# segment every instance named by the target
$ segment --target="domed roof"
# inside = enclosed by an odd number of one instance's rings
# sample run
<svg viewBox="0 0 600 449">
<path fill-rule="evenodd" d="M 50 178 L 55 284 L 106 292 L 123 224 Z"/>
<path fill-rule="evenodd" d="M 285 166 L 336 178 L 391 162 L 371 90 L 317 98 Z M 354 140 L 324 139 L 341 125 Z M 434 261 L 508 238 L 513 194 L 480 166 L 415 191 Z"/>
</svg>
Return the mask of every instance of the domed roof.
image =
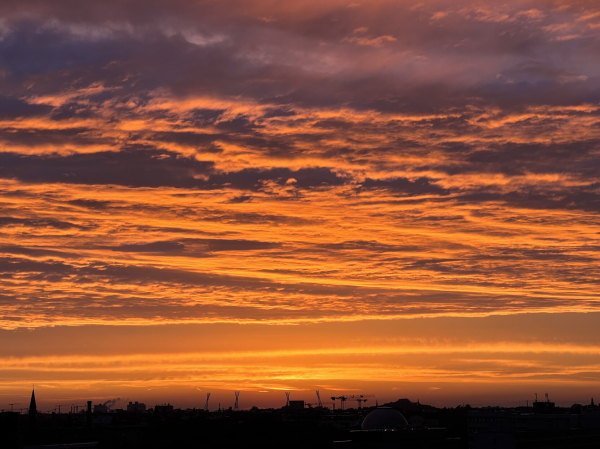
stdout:
<svg viewBox="0 0 600 449">
<path fill-rule="evenodd" d="M 401 428 L 407 426 L 408 422 L 402 414 L 391 408 L 377 408 L 366 416 L 363 421 L 361 426 L 362 430 L 381 430 Z"/>
</svg>

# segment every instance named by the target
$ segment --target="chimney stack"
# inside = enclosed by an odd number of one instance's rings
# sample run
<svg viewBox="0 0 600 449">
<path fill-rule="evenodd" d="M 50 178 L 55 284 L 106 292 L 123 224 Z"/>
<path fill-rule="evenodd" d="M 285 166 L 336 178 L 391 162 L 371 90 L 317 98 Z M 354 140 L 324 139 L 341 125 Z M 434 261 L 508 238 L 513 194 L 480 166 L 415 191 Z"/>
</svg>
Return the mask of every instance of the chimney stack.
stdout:
<svg viewBox="0 0 600 449">
<path fill-rule="evenodd" d="M 87 401 L 87 424 L 88 428 L 91 428 L 92 422 L 92 401 Z"/>
</svg>

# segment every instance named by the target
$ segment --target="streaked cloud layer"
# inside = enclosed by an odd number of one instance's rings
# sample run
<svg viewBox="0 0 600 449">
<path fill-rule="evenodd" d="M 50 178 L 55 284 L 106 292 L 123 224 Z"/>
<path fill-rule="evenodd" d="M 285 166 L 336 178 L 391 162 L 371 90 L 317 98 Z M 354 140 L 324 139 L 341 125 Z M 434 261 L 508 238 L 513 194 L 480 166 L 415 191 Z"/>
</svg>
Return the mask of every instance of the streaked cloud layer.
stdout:
<svg viewBox="0 0 600 449">
<path fill-rule="evenodd" d="M 546 312 L 591 312 L 599 310 L 600 114 L 600 5 L 591 1 L 426 2 L 372 1 L 363 4 L 337 1 L 270 2 L 266 1 L 107 1 L 94 5 L 83 1 L 2 1 L 0 15 L 0 325 L 5 330 L 53 326 L 239 323 L 298 324 L 375 320 L 402 323 L 403 318 L 468 317 Z"/>
</svg>

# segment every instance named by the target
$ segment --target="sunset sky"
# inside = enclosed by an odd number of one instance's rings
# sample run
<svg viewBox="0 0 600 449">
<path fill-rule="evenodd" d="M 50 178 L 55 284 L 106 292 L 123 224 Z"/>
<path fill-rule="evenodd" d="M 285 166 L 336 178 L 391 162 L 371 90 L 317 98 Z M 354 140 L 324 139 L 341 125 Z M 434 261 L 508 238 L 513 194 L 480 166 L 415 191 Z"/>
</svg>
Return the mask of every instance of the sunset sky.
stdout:
<svg viewBox="0 0 600 449">
<path fill-rule="evenodd" d="M 433 405 L 518 405 L 546 392 L 562 406 L 600 396 L 600 3 L 596 0 L 416 1 L 386 0 L 102 0 L 3 0 L 0 4 L 0 409 L 26 407 L 34 383 L 39 409 L 119 398 L 118 407 L 130 401 L 200 408 L 211 391 L 211 408 L 234 405 L 234 390 L 241 390 L 240 407 L 284 405 L 286 392 L 308 402 L 343 394 L 375 394 L 380 403 L 405 397 Z"/>
</svg>

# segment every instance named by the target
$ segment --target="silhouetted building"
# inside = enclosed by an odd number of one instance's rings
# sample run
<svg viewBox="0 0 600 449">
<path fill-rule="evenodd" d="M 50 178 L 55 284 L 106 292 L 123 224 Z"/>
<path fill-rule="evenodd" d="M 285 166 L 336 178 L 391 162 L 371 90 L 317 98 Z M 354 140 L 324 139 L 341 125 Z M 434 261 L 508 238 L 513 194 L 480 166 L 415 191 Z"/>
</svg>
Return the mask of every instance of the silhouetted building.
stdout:
<svg viewBox="0 0 600 449">
<path fill-rule="evenodd" d="M 292 410 L 303 410 L 305 406 L 305 402 L 302 400 L 293 400 L 289 401 L 289 408 Z"/>
<path fill-rule="evenodd" d="M 29 411 L 29 419 L 31 424 L 34 425 L 35 423 L 35 418 L 37 413 L 37 409 L 34 388 L 33 388 L 30 402 Z"/>
<path fill-rule="evenodd" d="M 96 404 L 98 405 L 94 405 L 93 411 L 95 412 L 93 413 L 108 413 L 108 408 L 106 405 L 102 404 Z"/>
<path fill-rule="evenodd" d="M 408 423 L 405 417 L 395 409 L 386 407 L 373 409 L 363 420 L 359 430 L 350 430 L 348 434 L 349 439 L 334 442 L 334 448 L 359 449 L 452 449 L 464 448 L 460 438 L 448 438 L 446 428 L 436 428 L 426 429 L 421 426 L 421 430 L 415 430 Z M 415 422 L 422 423 L 424 419 L 419 417 Z"/>
<path fill-rule="evenodd" d="M 424 424 L 424 420 L 422 416 L 418 415 L 412 415 L 414 416 L 410 417 L 409 422 L 412 427 L 418 428 L 425 427 Z"/>
<path fill-rule="evenodd" d="M 12 449 L 13 448 L 19 448 L 19 413 L 15 412 L 0 412 L 0 447 Z"/>
<path fill-rule="evenodd" d="M 469 449 L 499 448 L 500 449 L 515 449 L 515 440 L 514 435 L 516 431 L 516 419 L 518 415 L 502 410 L 490 410 L 486 411 L 470 411 L 468 417 L 468 427 Z"/>
<path fill-rule="evenodd" d="M 599 433 L 593 430 L 600 428 L 600 414 L 593 413 L 585 414 L 549 413 L 542 407 L 542 413 L 520 413 L 509 410 L 494 409 L 471 411 L 468 416 L 468 427 L 469 449 L 501 448 L 505 449 L 556 448 L 597 448 Z"/>
<path fill-rule="evenodd" d="M 87 401 L 87 411 L 86 416 L 87 426 L 90 427 L 92 426 L 92 401 Z"/>
<path fill-rule="evenodd" d="M 127 406 L 127 412 L 142 412 L 146 411 L 146 405 L 143 403 L 137 403 L 139 402 L 132 403 L 131 400 Z"/>
<path fill-rule="evenodd" d="M 536 413 L 554 413 L 556 408 L 556 407 L 555 403 L 550 401 L 548 398 L 548 394 L 546 392 L 545 398 L 546 396 L 546 401 L 538 401 L 537 398 L 537 394 L 536 397 L 536 401 L 534 401 L 533 406 L 533 412 Z"/>
<path fill-rule="evenodd" d="M 169 404 L 164 404 L 166 405 L 156 405 L 154 408 L 154 412 L 157 413 L 165 414 L 172 413 L 174 409 L 173 410 L 173 406 Z"/>
<path fill-rule="evenodd" d="M 404 416 L 397 411 L 391 408 L 385 408 L 378 408 L 369 413 L 364 419 L 361 426 L 362 430 L 382 430 L 397 429 L 406 427 L 408 423 Z"/>
</svg>

